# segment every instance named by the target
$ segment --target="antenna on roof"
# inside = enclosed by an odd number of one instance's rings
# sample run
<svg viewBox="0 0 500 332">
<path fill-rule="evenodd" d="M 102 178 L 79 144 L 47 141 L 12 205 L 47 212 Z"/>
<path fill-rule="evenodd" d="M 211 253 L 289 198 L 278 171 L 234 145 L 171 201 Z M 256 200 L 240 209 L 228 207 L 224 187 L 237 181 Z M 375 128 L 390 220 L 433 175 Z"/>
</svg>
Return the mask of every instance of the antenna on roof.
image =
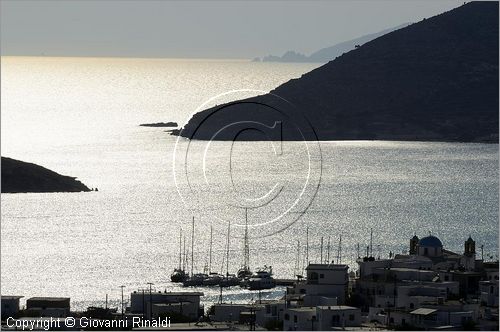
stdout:
<svg viewBox="0 0 500 332">
<path fill-rule="evenodd" d="M 321 237 L 320 244 L 320 264 L 323 264 L 323 237 Z"/>
<path fill-rule="evenodd" d="M 330 236 L 328 237 L 327 248 L 327 263 L 330 264 Z"/>
<path fill-rule="evenodd" d="M 340 233 L 339 246 L 339 260 L 338 264 L 342 264 L 342 236 Z"/>
<path fill-rule="evenodd" d="M 373 230 L 371 227 L 370 232 L 370 257 L 374 256 L 373 255 Z"/>
<path fill-rule="evenodd" d="M 309 241 L 308 231 L 308 227 L 307 225 L 306 232 L 306 264 L 309 265 L 309 243 L 308 239 Z"/>
</svg>

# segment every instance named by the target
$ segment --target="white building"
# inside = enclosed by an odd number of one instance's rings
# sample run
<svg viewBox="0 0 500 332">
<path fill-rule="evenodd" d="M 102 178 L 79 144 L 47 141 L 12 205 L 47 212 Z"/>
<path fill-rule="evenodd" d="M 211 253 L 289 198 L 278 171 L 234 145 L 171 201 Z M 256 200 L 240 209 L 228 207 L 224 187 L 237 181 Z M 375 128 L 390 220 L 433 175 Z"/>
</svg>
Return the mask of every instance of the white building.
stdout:
<svg viewBox="0 0 500 332">
<path fill-rule="evenodd" d="M 239 322 L 241 319 L 241 312 L 255 312 L 257 317 L 257 311 L 259 314 L 265 310 L 265 304 L 256 304 L 228 303 L 219 303 L 213 305 L 212 308 L 213 311 L 209 318 L 213 321 L 222 322 Z"/>
<path fill-rule="evenodd" d="M 196 321 L 203 313 L 203 308 L 200 304 L 200 297 L 205 294 L 202 292 L 159 292 L 155 291 L 150 293 L 150 292 L 146 290 L 142 291 L 134 291 L 130 297 L 130 312 L 133 314 L 145 314 L 147 318 L 154 313 L 161 315 L 165 314 L 167 310 L 171 309 L 173 313 L 178 313 L 182 312 L 182 315 Z M 158 305 L 156 308 L 153 307 L 158 304 L 166 304 L 163 306 Z"/>
<path fill-rule="evenodd" d="M 2 295 L 1 298 L 1 314 L 2 320 L 4 320 L 9 317 L 13 317 L 16 316 L 20 309 L 20 308 L 19 304 L 20 300 L 23 296 L 8 296 Z"/>
<path fill-rule="evenodd" d="M 26 305 L 27 310 L 36 313 L 40 316 L 49 317 L 67 317 L 70 313 L 70 298 L 56 297 L 32 297 L 27 300 Z"/>
<path fill-rule="evenodd" d="M 295 308 L 289 308 L 285 310 L 284 316 L 283 331 L 306 331 L 317 330 L 317 324 L 315 325 L 317 318 L 316 307 L 299 307 Z"/>
<path fill-rule="evenodd" d="M 300 295 L 304 305 L 314 306 L 323 304 L 328 305 L 344 304 L 347 297 L 349 282 L 347 265 L 327 264 L 309 264 L 306 269 L 307 273 L 307 277 L 306 281 L 298 282 L 293 286 L 287 289 L 287 294 L 292 295 Z"/>
<path fill-rule="evenodd" d="M 283 329 L 284 331 L 291 330 L 310 331 L 315 330 L 326 331 L 331 330 L 337 327 L 343 328 L 348 327 L 359 327 L 361 324 L 361 309 L 349 306 L 318 306 L 314 307 L 304 306 L 305 307 L 289 308 L 285 310 Z"/>
<path fill-rule="evenodd" d="M 480 296 L 480 300 L 483 305 L 491 307 L 499 307 L 499 280 L 487 280 L 479 282 Z"/>
<path fill-rule="evenodd" d="M 349 306 L 318 306 L 317 309 L 318 330 L 325 331 L 330 330 L 334 327 L 359 327 L 361 324 L 361 309 Z"/>
<path fill-rule="evenodd" d="M 274 322 L 278 323 L 283 320 L 285 311 L 287 306 L 286 305 L 285 300 L 263 300 L 259 303 L 264 306 L 262 310 L 256 311 L 256 324 L 260 326 L 265 327 L 267 323 Z"/>
<path fill-rule="evenodd" d="M 200 309 L 198 304 L 190 302 L 171 302 L 169 303 L 153 303 L 152 308 L 152 317 L 153 319 L 169 317 L 173 315 L 178 315 L 189 318 L 191 320 L 197 320 L 200 316 Z"/>
</svg>

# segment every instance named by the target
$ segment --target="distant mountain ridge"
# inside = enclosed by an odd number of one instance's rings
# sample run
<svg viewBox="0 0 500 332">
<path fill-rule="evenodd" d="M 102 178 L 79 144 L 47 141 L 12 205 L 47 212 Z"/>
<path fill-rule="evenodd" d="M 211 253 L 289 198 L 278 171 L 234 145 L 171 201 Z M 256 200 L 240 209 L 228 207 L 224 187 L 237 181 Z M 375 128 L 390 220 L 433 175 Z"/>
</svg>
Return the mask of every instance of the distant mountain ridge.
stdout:
<svg viewBox="0 0 500 332">
<path fill-rule="evenodd" d="M 350 51 L 363 44 L 390 32 L 394 31 L 409 25 L 409 22 L 395 27 L 383 30 L 379 32 L 363 36 L 347 41 L 336 44 L 332 46 L 321 49 L 308 56 L 294 51 L 288 51 L 281 56 L 276 56 L 272 55 L 266 56 L 261 59 L 256 57 L 253 61 L 272 62 L 312 62 L 325 63 L 332 60 L 346 52 Z"/>
<path fill-rule="evenodd" d="M 381 36 L 296 79 L 288 81 L 267 94 L 214 107 L 195 114 L 178 134 L 193 139 L 233 140 L 233 135 L 213 135 L 228 124 L 249 120 L 270 126 L 282 120 L 283 140 L 302 140 L 303 136 L 294 132 L 290 119 L 286 117 L 278 117 L 268 110 L 284 107 L 273 95 L 277 95 L 294 105 L 310 122 L 314 136 L 321 140 L 408 140 L 476 142 L 498 142 L 499 96 L 498 57 L 499 59 L 498 2 L 471 2 L 452 10 Z M 257 132 L 244 138 L 248 140 L 266 140 L 262 135 Z"/>
<path fill-rule="evenodd" d="M 61 175 L 57 173 L 38 165 L 17 160 L 5 157 L 1 157 L 1 192 L 4 193 L 53 192 L 73 192 L 90 191 L 90 189 L 73 177 Z"/>
</svg>

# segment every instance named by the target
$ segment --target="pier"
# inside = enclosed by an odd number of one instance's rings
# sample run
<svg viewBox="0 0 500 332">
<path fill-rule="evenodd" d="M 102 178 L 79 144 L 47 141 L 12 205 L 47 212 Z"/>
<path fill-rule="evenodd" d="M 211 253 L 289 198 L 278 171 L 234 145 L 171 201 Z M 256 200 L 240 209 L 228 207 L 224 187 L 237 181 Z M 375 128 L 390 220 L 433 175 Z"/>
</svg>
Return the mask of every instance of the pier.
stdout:
<svg viewBox="0 0 500 332">
<path fill-rule="evenodd" d="M 296 281 L 296 279 L 275 279 L 276 283 L 276 286 L 293 286 Z"/>
</svg>

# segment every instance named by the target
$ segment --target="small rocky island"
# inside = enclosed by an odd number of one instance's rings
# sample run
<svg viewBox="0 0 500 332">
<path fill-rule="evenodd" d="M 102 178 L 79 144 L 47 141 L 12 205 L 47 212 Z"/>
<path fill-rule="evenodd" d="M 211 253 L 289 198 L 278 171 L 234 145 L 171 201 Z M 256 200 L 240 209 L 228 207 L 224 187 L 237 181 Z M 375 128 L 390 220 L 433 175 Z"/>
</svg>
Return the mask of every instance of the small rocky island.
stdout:
<svg viewBox="0 0 500 332">
<path fill-rule="evenodd" d="M 178 127 L 178 124 L 175 122 L 160 122 L 156 123 L 152 123 L 140 124 L 140 126 L 147 127 Z"/>
<path fill-rule="evenodd" d="M 67 192 L 82 192 L 92 191 L 74 177 L 61 175 L 57 173 L 38 165 L 17 160 L 5 157 L 1 157 L 1 193 L 30 193 Z"/>
</svg>

